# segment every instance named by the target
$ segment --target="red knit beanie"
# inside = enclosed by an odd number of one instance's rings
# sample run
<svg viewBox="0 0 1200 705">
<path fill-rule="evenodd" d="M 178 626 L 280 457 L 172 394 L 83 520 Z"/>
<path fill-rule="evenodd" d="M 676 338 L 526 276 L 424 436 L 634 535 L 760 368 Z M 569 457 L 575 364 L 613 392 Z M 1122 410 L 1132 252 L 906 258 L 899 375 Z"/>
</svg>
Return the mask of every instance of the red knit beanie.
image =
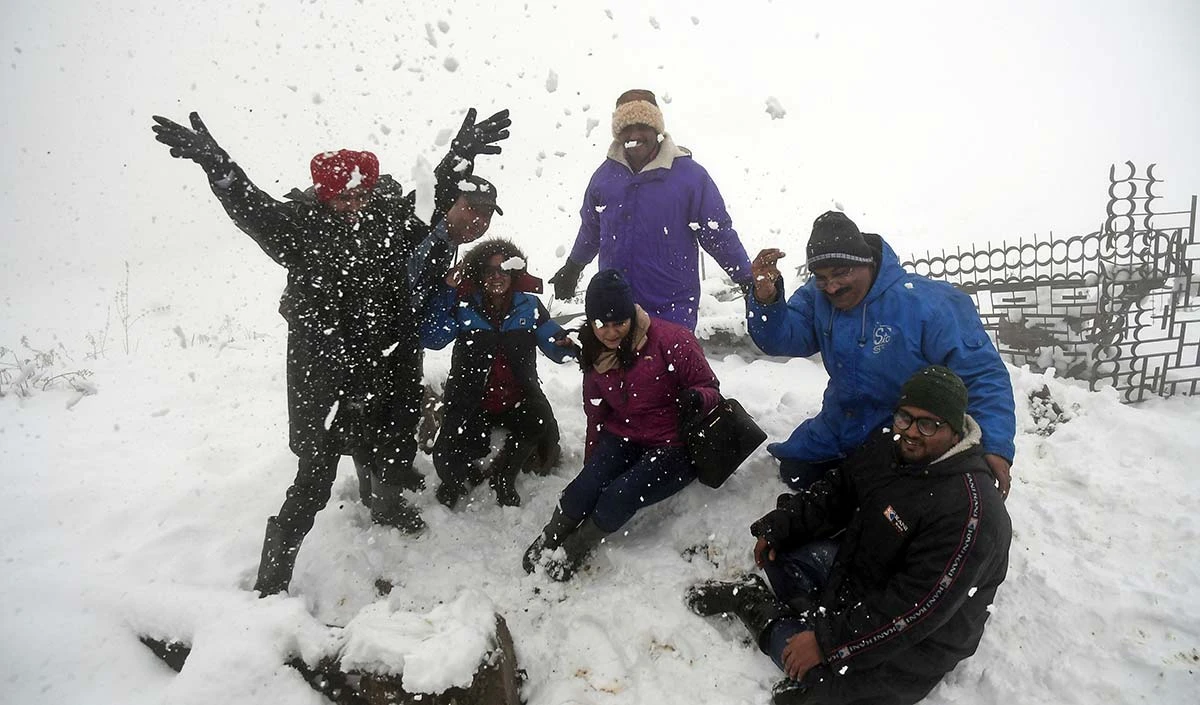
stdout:
<svg viewBox="0 0 1200 705">
<path fill-rule="evenodd" d="M 369 190 L 375 186 L 379 176 L 379 163 L 377 157 L 369 151 L 343 150 L 319 153 L 312 158 L 310 167 L 317 198 L 322 202 L 327 202 L 336 196 L 351 189 L 358 188 Z"/>
</svg>

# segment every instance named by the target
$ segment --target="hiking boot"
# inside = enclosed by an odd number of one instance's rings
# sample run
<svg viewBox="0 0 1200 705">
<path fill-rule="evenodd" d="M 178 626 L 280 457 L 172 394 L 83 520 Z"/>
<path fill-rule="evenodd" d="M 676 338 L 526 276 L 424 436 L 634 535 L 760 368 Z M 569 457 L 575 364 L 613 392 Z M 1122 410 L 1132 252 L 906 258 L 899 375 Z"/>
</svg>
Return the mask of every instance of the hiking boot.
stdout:
<svg viewBox="0 0 1200 705">
<path fill-rule="evenodd" d="M 495 493 L 498 505 L 514 507 L 520 506 L 521 500 L 515 486 L 515 478 L 518 468 L 512 467 L 511 456 L 507 445 L 495 455 L 490 465 L 490 475 L 489 484 Z"/>
<path fill-rule="evenodd" d="M 684 599 L 685 603 L 692 612 L 700 616 L 712 616 L 722 614 L 735 614 L 745 599 L 754 596 L 765 596 L 774 597 L 765 581 L 756 574 L 743 574 L 733 581 L 707 581 L 688 588 Z"/>
<path fill-rule="evenodd" d="M 527 574 L 532 573 L 536 565 L 540 563 L 544 551 L 555 551 L 569 535 L 579 526 L 580 522 L 565 515 L 560 509 L 556 507 L 554 513 L 542 532 L 529 547 L 523 557 L 522 566 Z"/>
<path fill-rule="evenodd" d="M 421 517 L 418 509 L 410 504 L 403 496 L 403 487 L 399 485 L 384 484 L 376 477 L 372 477 L 372 488 L 371 517 L 375 523 L 396 528 L 406 533 L 417 534 L 426 529 L 426 524 Z"/>
<path fill-rule="evenodd" d="M 291 581 L 297 554 L 303 537 L 296 538 L 279 525 L 277 515 L 268 518 L 257 578 L 253 589 L 260 593 L 260 598 L 286 591 Z"/>
<path fill-rule="evenodd" d="M 577 572 L 609 533 L 598 528 L 590 516 L 584 523 L 564 540 L 561 546 L 566 556 L 562 559 L 550 558 L 546 560 L 545 565 L 547 575 L 557 582 L 567 582 Z"/>
<path fill-rule="evenodd" d="M 772 705 L 799 705 L 804 702 L 809 691 L 809 687 L 800 681 L 789 679 L 784 679 L 775 683 L 772 689 Z"/>
<path fill-rule="evenodd" d="M 709 581 L 693 586 L 686 591 L 684 600 L 690 610 L 701 616 L 709 616 L 721 614 L 733 614 L 743 623 L 760 649 L 765 651 L 763 641 L 770 627 L 781 618 L 797 616 L 792 609 L 777 599 L 773 592 L 763 579 L 756 574 L 746 574 L 734 581 Z"/>
<path fill-rule="evenodd" d="M 502 506 L 517 507 L 521 505 L 521 498 L 515 487 L 515 478 L 505 475 L 493 475 L 489 482 L 491 487 L 496 495 L 497 503 Z"/>
</svg>

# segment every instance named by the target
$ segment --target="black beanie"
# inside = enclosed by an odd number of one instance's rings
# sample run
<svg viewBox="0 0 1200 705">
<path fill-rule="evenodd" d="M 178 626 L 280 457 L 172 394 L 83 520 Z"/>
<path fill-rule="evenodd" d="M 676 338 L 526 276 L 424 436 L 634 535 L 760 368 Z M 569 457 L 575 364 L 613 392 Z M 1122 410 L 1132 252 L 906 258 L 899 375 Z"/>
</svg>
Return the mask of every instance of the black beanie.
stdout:
<svg viewBox="0 0 1200 705">
<path fill-rule="evenodd" d="M 603 323 L 616 322 L 632 319 L 635 315 L 635 306 L 631 287 L 620 271 L 608 268 L 597 273 L 590 281 L 585 294 L 585 313 L 589 321 L 599 321 Z"/>
<path fill-rule="evenodd" d="M 937 364 L 923 368 L 907 380 L 902 388 L 898 406 L 910 406 L 922 409 L 945 420 L 954 432 L 960 435 L 964 432 L 968 395 L 967 390 L 962 380 L 949 368 Z"/>
<path fill-rule="evenodd" d="M 873 253 L 863 237 L 856 224 L 843 213 L 836 211 L 828 211 L 820 216 L 814 221 L 811 235 L 807 245 L 807 266 L 810 271 L 815 267 L 840 266 L 854 266 L 875 263 Z"/>
</svg>

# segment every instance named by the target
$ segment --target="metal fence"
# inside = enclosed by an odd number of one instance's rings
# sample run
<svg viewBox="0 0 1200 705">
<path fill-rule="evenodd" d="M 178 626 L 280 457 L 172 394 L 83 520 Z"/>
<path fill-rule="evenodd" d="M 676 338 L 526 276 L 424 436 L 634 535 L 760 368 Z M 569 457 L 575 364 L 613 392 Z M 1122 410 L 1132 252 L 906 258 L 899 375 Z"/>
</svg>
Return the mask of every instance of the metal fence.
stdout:
<svg viewBox="0 0 1200 705">
<path fill-rule="evenodd" d="M 1127 403 L 1155 396 L 1196 393 L 1200 385 L 1200 244 L 1196 237 L 1197 198 L 1193 195 L 1189 210 L 1158 211 L 1156 187 L 1164 182 L 1155 176 L 1153 163 L 1141 176 L 1129 161 L 1122 168 L 1110 168 L 1109 202 L 1103 230 L 1063 240 L 1008 244 L 982 250 L 933 253 L 904 263 L 907 270 L 953 284 L 973 297 L 983 321 L 999 351 L 1010 362 L 1040 371 L 1053 367 L 1058 375 L 1087 380 L 1092 389 L 1114 386 Z"/>
</svg>

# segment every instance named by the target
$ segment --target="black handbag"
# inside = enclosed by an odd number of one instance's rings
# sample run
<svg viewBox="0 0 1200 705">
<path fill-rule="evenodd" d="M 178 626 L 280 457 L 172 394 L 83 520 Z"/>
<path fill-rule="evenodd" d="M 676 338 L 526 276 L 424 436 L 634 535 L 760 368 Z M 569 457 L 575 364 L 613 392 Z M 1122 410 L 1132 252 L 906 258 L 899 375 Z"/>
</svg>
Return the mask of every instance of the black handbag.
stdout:
<svg viewBox="0 0 1200 705">
<path fill-rule="evenodd" d="M 699 481 L 706 486 L 717 488 L 766 440 L 767 436 L 737 400 L 722 397 L 713 411 L 690 424 L 685 432 L 686 444 L 690 458 L 696 470 Z"/>
</svg>

